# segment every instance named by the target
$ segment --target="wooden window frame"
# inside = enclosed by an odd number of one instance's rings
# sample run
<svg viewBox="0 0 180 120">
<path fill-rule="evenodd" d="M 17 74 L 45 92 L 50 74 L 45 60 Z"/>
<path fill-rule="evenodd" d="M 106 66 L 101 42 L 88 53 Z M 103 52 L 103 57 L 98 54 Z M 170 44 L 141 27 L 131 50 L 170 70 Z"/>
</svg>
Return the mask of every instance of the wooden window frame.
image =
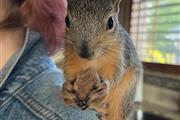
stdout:
<svg viewBox="0 0 180 120">
<path fill-rule="evenodd" d="M 174 65 L 164 64 L 156 63 L 142 62 L 144 67 L 145 72 L 147 69 L 147 71 L 160 72 L 166 74 L 178 75 L 179 77 L 180 73 L 180 65 Z M 119 19 L 122 25 L 126 30 L 129 34 L 131 25 L 130 23 L 131 19 L 132 6 L 132 2 L 133 4 L 132 0 L 122 0 L 120 7 L 120 10 Z"/>
</svg>

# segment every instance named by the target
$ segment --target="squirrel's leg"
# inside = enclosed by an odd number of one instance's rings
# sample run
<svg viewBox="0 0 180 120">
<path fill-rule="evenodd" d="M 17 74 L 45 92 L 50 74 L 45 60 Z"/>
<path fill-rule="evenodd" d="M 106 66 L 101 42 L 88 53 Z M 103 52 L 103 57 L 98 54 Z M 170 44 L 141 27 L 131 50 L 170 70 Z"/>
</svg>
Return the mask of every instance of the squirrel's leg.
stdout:
<svg viewBox="0 0 180 120">
<path fill-rule="evenodd" d="M 126 120 L 131 113 L 134 101 L 134 97 L 136 82 L 136 73 L 133 69 L 129 68 L 125 73 L 122 79 L 117 82 L 119 83 L 116 83 L 116 86 L 112 87 L 111 88 L 109 96 L 107 97 L 108 105 L 108 113 L 107 120 Z"/>
</svg>

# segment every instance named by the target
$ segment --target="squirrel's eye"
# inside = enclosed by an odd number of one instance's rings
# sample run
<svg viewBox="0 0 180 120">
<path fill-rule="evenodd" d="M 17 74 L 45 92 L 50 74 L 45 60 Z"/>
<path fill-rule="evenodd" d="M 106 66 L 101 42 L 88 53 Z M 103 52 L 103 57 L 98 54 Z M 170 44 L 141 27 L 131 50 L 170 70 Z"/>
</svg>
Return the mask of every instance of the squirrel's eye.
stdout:
<svg viewBox="0 0 180 120">
<path fill-rule="evenodd" d="M 67 26 L 69 28 L 70 27 L 70 23 L 69 18 L 67 15 L 65 19 L 66 24 L 66 28 Z"/>
<path fill-rule="evenodd" d="M 107 29 L 110 30 L 112 29 L 114 25 L 114 21 L 112 17 L 110 17 L 107 24 Z"/>
</svg>

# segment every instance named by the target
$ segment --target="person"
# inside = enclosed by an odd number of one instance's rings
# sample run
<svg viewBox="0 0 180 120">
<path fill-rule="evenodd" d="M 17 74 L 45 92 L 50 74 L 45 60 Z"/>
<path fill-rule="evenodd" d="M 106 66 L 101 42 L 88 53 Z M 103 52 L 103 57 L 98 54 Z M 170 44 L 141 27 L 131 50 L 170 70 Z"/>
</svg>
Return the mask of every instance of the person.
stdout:
<svg viewBox="0 0 180 120">
<path fill-rule="evenodd" d="M 82 111 L 81 109 L 64 105 L 62 98 L 60 94 L 60 90 L 63 83 L 63 72 L 59 69 L 57 67 L 51 58 L 50 55 L 54 53 L 63 46 L 63 37 L 65 24 L 64 20 L 66 16 L 66 12 L 67 4 L 66 0 L 0 0 L 0 71 L 0 120 L 70 120 L 98 120 L 97 113 L 92 110 L 86 110 Z"/>
</svg>

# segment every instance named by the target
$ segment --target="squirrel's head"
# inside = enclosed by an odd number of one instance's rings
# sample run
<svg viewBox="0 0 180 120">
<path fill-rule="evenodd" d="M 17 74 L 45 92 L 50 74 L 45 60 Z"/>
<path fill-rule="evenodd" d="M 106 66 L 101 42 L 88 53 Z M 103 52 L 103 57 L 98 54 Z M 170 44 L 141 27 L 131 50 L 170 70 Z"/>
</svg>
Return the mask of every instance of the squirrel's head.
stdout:
<svg viewBox="0 0 180 120">
<path fill-rule="evenodd" d="M 116 42 L 120 41 L 116 38 L 120 36 L 119 35 L 118 31 L 119 27 L 118 15 L 119 11 L 119 5 L 121 0 L 68 0 L 68 15 L 66 18 L 66 36 L 65 34 L 66 40 L 66 44 L 68 47 L 71 46 L 81 58 L 87 59 L 90 60 L 100 56 L 106 54 L 108 50 L 112 50 L 111 52 L 113 52 L 112 48 L 117 48 L 119 44 Z"/>
</svg>

